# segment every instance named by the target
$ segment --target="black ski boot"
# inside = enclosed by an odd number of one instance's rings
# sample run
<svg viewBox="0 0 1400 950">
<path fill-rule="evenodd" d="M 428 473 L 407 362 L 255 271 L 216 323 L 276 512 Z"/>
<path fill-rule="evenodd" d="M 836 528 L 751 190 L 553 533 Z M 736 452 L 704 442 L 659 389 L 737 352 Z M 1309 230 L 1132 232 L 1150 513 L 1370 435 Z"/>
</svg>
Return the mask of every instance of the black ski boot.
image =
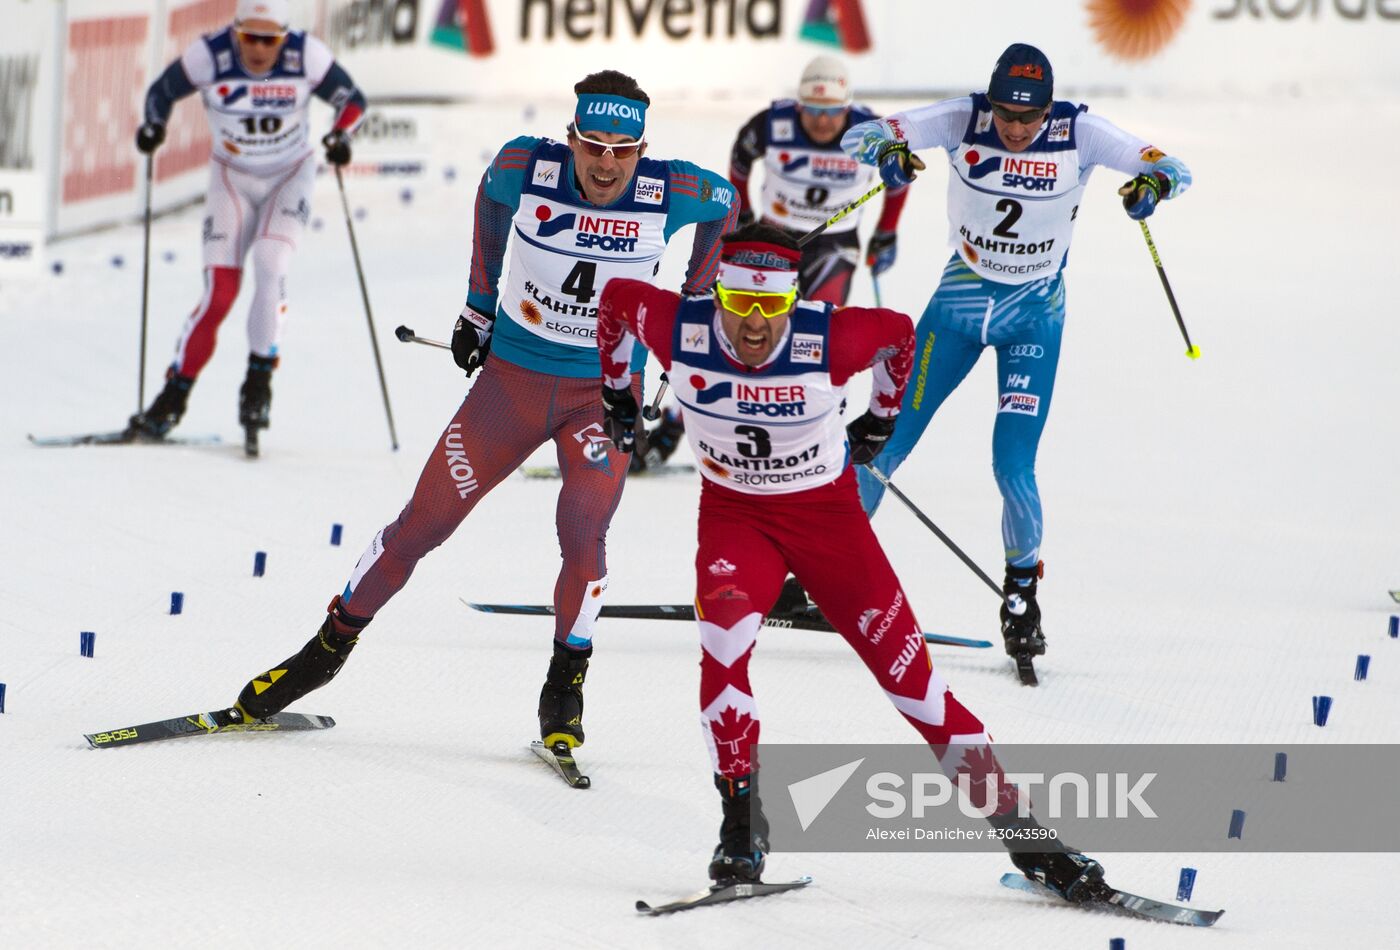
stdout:
<svg viewBox="0 0 1400 950">
<path fill-rule="evenodd" d="M 1099 862 L 1071 848 L 1055 852 L 1010 852 L 1011 861 L 1027 878 L 1050 888 L 1066 900 L 1075 903 L 1104 899 L 1114 891 L 1104 880 L 1104 871 Z"/>
<path fill-rule="evenodd" d="M 245 450 L 249 456 L 259 455 L 258 431 L 269 427 L 271 394 L 270 379 L 278 361 L 276 357 L 261 357 L 250 353 L 245 379 L 240 389 L 239 420 L 245 431 Z"/>
<path fill-rule="evenodd" d="M 791 615 L 807 615 L 811 606 L 806 592 L 801 583 L 794 576 L 789 576 L 784 583 L 777 599 L 769 613 L 772 617 L 781 617 Z"/>
<path fill-rule="evenodd" d="M 1028 879 L 1049 887 L 1066 900 L 1076 903 L 1104 898 L 1113 891 L 1105 882 L 1103 868 L 1097 861 L 1048 836 L 1034 815 L 1019 816 L 1013 811 L 1005 815 L 993 816 L 988 819 L 989 824 L 1001 833 L 1003 843 L 1008 847 L 1010 860 Z M 1039 842 L 1053 850 L 1041 852 L 1017 850 L 1028 846 L 1032 842 Z"/>
<path fill-rule="evenodd" d="M 540 694 L 538 713 L 543 744 L 552 750 L 560 741 L 571 749 L 584 744 L 584 732 L 581 722 L 583 707 L 583 687 L 592 651 L 592 645 L 582 650 L 572 650 L 556 641 L 545 683 Z"/>
<path fill-rule="evenodd" d="M 753 773 L 732 779 L 716 774 L 715 783 L 721 795 L 723 814 L 719 841 L 707 872 L 717 886 L 760 881 L 768 848 L 768 822 L 763 814 Z"/>
<path fill-rule="evenodd" d="M 177 375 L 173 367 L 168 370 L 164 387 L 147 409 L 130 417 L 126 433 L 131 439 L 161 440 L 181 419 L 185 413 L 190 390 L 195 380 Z"/>
<path fill-rule="evenodd" d="M 340 599 L 338 595 L 331 603 L 327 617 L 317 633 L 300 651 L 277 666 L 253 678 L 240 692 L 236 705 L 248 719 L 260 719 L 275 714 L 306 694 L 328 683 L 339 671 L 358 641 L 359 633 L 370 620 L 346 614 L 340 608 Z"/>
<path fill-rule="evenodd" d="M 1045 654 L 1046 643 L 1040 624 L 1041 616 L 1036 597 L 1038 581 L 1043 575 L 1043 561 L 1024 568 L 1007 565 L 1003 591 L 1007 598 L 1000 610 L 1001 628 L 1007 654 L 1013 657 L 1025 655 L 1036 656 Z M 1025 606 L 1021 613 L 1013 613 L 1010 605 L 1021 605 Z"/>
</svg>

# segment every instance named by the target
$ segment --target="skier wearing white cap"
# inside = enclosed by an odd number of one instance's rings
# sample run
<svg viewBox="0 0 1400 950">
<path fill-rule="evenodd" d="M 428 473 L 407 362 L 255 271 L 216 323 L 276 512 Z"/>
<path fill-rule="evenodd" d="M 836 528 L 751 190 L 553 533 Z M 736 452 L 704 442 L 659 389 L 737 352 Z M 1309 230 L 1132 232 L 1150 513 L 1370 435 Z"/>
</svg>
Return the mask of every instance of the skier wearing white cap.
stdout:
<svg viewBox="0 0 1400 950">
<path fill-rule="evenodd" d="M 249 368 L 240 392 L 239 418 L 255 447 L 257 431 L 268 426 L 271 395 L 270 380 L 279 358 L 278 342 L 288 309 L 285 286 L 289 261 L 310 216 L 310 197 L 316 169 L 308 122 L 311 95 L 331 103 L 337 110 L 331 131 L 321 139 L 327 162 L 342 166 L 350 161 L 350 137 L 366 109 L 366 99 L 324 43 L 302 31 L 290 30 L 289 0 L 239 0 L 232 25 L 194 41 L 150 86 L 135 144 L 148 155 L 161 146 L 175 101 L 198 91 L 203 98 L 213 142 L 203 233 L 205 291 L 182 331 L 163 389 L 149 407 L 131 418 L 127 432 L 131 439 L 160 440 L 182 419 L 193 382 L 213 354 L 218 328 L 238 294 L 245 259 L 251 255 L 256 286 L 248 317 Z"/>
</svg>

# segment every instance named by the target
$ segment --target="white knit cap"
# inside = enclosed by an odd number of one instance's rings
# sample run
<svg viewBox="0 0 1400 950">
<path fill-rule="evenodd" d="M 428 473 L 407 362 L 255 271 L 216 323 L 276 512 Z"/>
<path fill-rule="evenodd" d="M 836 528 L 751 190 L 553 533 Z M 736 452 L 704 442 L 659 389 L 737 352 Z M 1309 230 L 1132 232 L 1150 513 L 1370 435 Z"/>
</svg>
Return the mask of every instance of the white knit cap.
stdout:
<svg viewBox="0 0 1400 950">
<path fill-rule="evenodd" d="M 800 101 L 820 100 L 832 100 L 849 104 L 852 100 L 848 70 L 842 61 L 834 57 L 823 55 L 817 57 L 807 64 L 802 74 L 799 86 L 798 97 Z"/>
<path fill-rule="evenodd" d="M 252 20 L 265 20 L 277 23 L 285 29 L 289 26 L 290 22 L 289 0 L 238 0 L 234 22 L 240 23 Z"/>
</svg>

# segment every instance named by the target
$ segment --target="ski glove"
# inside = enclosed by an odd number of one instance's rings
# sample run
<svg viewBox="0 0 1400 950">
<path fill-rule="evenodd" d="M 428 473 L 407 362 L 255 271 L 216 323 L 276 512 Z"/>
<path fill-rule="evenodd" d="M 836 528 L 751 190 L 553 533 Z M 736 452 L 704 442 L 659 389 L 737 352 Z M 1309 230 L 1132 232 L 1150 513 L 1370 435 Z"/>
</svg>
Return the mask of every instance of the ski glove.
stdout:
<svg viewBox="0 0 1400 950">
<path fill-rule="evenodd" d="M 1123 185 L 1117 192 L 1122 196 L 1123 206 L 1128 216 L 1134 220 L 1142 220 L 1152 215 L 1164 191 L 1169 190 L 1169 185 L 1165 178 L 1154 174 L 1144 174 L 1136 177 Z"/>
<path fill-rule="evenodd" d="M 866 263 L 871 270 L 873 276 L 878 277 L 890 268 L 895 263 L 897 252 L 897 234 L 893 231 L 876 231 L 872 236 L 867 246 Z"/>
<path fill-rule="evenodd" d="M 895 428 L 896 417 L 882 418 L 868 411 L 847 425 L 847 437 L 850 444 L 850 454 L 852 463 L 856 465 L 866 465 L 875 459 L 886 445 Z"/>
<path fill-rule="evenodd" d="M 146 122 L 139 126 L 136 137 L 136 145 L 139 151 L 146 154 L 152 154 L 163 142 L 166 134 L 164 125 L 156 122 Z"/>
<path fill-rule="evenodd" d="M 1159 201 L 1173 199 L 1188 190 L 1194 180 L 1190 171 L 1181 161 L 1168 155 L 1155 162 L 1146 174 L 1140 175 L 1123 185 L 1118 191 L 1123 197 L 1124 207 L 1131 219 L 1142 220 L 1151 215 Z"/>
<path fill-rule="evenodd" d="M 347 165 L 351 160 L 350 138 L 344 130 L 336 129 L 327 134 L 321 141 L 325 149 L 326 161 L 332 165 L 341 166 Z"/>
<path fill-rule="evenodd" d="M 925 169 L 926 165 L 919 157 L 911 152 L 908 143 L 901 141 L 887 143 L 880 149 L 877 159 L 880 174 L 887 188 L 894 189 L 909 185 L 917 176 L 917 172 Z"/>
<path fill-rule="evenodd" d="M 464 308 L 455 325 L 451 342 L 451 348 L 454 360 L 466 373 L 469 378 L 485 360 L 489 354 L 494 318 L 480 312 L 468 305 Z"/>
<path fill-rule="evenodd" d="M 631 453 L 636 449 L 636 428 L 639 409 L 638 405 L 629 388 L 625 389 L 614 389 L 605 383 L 602 387 L 602 400 L 604 408 L 604 431 L 619 451 Z"/>
</svg>

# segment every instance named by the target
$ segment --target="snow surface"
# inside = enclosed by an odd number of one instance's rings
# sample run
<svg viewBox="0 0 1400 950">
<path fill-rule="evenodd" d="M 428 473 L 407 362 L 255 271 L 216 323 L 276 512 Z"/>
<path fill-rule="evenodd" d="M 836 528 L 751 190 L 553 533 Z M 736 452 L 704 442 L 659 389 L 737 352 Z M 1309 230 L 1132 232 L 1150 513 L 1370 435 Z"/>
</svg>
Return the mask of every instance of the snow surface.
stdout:
<svg viewBox="0 0 1400 950">
<path fill-rule="evenodd" d="M 33 449 L 24 436 L 118 428 L 136 404 L 141 228 L 127 227 L 51 246 L 65 272 L 0 289 L 0 460 L 5 551 L 0 580 L 0 680 L 9 686 L 0 728 L 0 925 L 4 946 L 467 946 L 1100 948 L 1119 935 L 1130 949 L 1396 946 L 1386 914 L 1396 855 L 1114 854 L 1103 859 L 1118 886 L 1171 898 L 1180 866 L 1199 868 L 1194 904 L 1229 911 L 1211 932 L 1131 921 L 1050 905 L 997 886 L 1008 861 L 995 854 L 774 855 L 770 877 L 815 876 L 805 892 L 663 919 L 639 919 L 631 904 L 686 893 L 702 883 L 720 815 L 697 722 L 697 637 L 689 624 L 616 621 L 603 626 L 588 686 L 587 793 L 569 790 L 526 750 L 551 641 L 549 621 L 473 614 L 458 599 L 548 602 L 555 577 L 554 482 L 507 480 L 381 613 L 339 679 L 294 707 L 337 717 L 328 733 L 201 739 L 91 752 L 82 733 L 228 705 L 249 677 L 294 652 L 313 633 L 364 545 L 399 509 L 466 384 L 445 352 L 394 341 L 396 324 L 445 340 L 465 294 L 473 190 L 488 155 L 518 131 L 562 131 L 567 105 L 542 102 L 528 124 L 520 106 L 458 108 L 437 132 L 435 165 L 404 204 L 399 183 L 349 182 L 402 449 L 392 454 L 334 179 L 319 182 L 315 217 L 291 274 L 293 301 L 263 460 L 242 459 L 236 418 L 247 285 L 179 431 L 223 435 L 220 447 Z M 1384 181 L 1332 145 L 1362 138 L 1373 156 L 1400 145 L 1400 107 L 1392 101 L 1112 99 L 1096 110 L 1188 160 L 1197 185 L 1151 224 L 1201 360 L 1188 361 L 1138 230 L 1117 207 L 1118 174 L 1100 170 L 1088 188 L 1068 274 L 1070 321 L 1039 472 L 1047 514 L 1043 602 L 1051 645 L 1038 690 L 1019 687 L 999 653 L 935 648 L 936 664 L 1001 742 L 1394 742 L 1400 739 L 1400 642 L 1386 637 L 1387 589 L 1397 587 L 1395 364 L 1400 342 L 1389 280 L 1395 256 Z M 914 736 L 837 637 L 766 629 L 752 670 L 768 742 L 913 742 Z M 988 464 L 995 384 L 990 356 L 952 397 L 897 480 L 984 567 L 998 570 L 1000 505 Z M 610 531 L 613 602 L 687 602 L 692 592 L 695 482 L 672 479 L 632 482 Z M 927 629 L 995 639 L 996 605 L 974 577 L 892 499 L 875 522 Z M 197 207 L 155 224 L 147 400 L 200 286 Z M 918 315 L 944 262 L 944 164 L 938 155 L 905 213 L 900 264 L 884 281 L 884 301 Z M 732 134 L 756 104 L 654 108 L 652 149 L 724 170 Z M 1310 696 L 1336 698 L 1326 729 L 1311 725 Z M 661 275 L 674 287 L 689 249 L 683 235 Z M 1351 680 L 1358 653 L 1373 655 L 1369 682 Z M 78 655 L 81 630 L 96 632 L 96 658 Z M 267 576 L 250 576 L 257 550 L 268 552 Z M 174 590 L 186 594 L 183 615 L 167 614 Z M 332 523 L 346 526 L 343 546 L 328 544 Z"/>
</svg>

